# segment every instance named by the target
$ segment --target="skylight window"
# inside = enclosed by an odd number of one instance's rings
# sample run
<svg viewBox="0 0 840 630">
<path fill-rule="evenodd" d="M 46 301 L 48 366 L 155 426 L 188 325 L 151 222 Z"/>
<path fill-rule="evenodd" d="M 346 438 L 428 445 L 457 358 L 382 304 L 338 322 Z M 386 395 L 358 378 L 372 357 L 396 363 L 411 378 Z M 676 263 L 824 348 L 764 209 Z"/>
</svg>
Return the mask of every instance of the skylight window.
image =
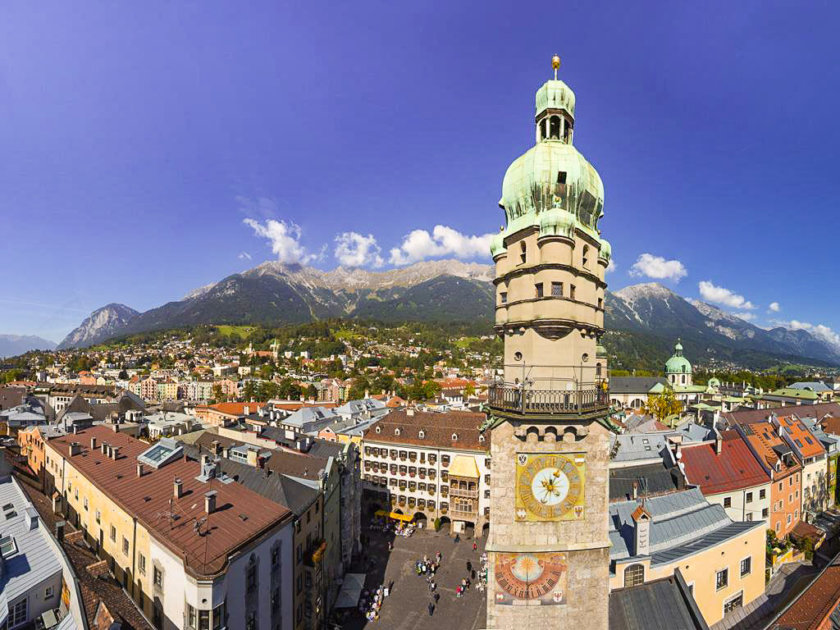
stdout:
<svg viewBox="0 0 840 630">
<path fill-rule="evenodd" d="M 14 539 L 10 536 L 6 536 L 1 538 L 0 539 L 0 555 L 5 558 L 11 555 L 17 551 L 16 545 Z"/>
<path fill-rule="evenodd" d="M 17 516 L 17 512 L 13 510 L 4 513 L 5 515 L 5 519 L 8 520 L 13 518 Z"/>
<path fill-rule="evenodd" d="M 13 509 L 14 505 L 12 503 L 8 503 L 4 505 L 3 506 L 3 510 L 6 511 Z"/>
</svg>

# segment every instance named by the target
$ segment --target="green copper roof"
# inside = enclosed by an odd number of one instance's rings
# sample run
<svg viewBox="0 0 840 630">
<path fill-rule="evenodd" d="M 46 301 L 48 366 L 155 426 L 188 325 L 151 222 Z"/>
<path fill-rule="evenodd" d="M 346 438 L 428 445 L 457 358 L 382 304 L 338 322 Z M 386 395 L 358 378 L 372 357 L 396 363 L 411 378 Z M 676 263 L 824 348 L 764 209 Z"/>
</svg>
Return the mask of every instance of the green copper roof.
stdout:
<svg viewBox="0 0 840 630">
<path fill-rule="evenodd" d="M 692 367 L 690 363 L 683 355 L 683 347 L 679 340 L 676 342 L 674 354 L 667 360 L 665 367 L 666 374 L 675 373 L 692 374 Z"/>
<path fill-rule="evenodd" d="M 574 92 L 562 81 L 558 80 L 549 80 L 537 91 L 535 100 L 537 116 L 546 109 L 558 109 L 567 111 L 574 118 L 575 98 Z"/>
</svg>

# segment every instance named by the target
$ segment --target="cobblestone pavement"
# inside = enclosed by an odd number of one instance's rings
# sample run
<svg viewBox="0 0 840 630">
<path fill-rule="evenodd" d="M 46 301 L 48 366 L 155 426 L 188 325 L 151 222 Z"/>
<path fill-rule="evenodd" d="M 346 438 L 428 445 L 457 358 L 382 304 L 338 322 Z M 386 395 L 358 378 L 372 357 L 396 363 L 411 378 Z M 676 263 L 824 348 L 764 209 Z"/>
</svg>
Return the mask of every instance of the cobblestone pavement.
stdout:
<svg viewBox="0 0 840 630">
<path fill-rule="evenodd" d="M 461 599 L 456 597 L 455 590 L 467 573 L 466 562 L 470 562 L 478 571 L 485 540 L 462 536 L 458 543 L 446 533 L 421 530 L 409 538 L 398 537 L 380 532 L 365 531 L 370 540 L 365 549 L 369 562 L 375 562 L 373 569 L 367 572 L 366 588 L 372 590 L 381 584 L 393 583 L 391 594 L 382 605 L 379 622 L 369 622 L 357 611 L 341 625 L 347 630 L 365 629 L 400 630 L 476 630 L 484 628 L 486 619 L 485 594 L 475 589 L 475 582 Z M 441 566 L 435 576 L 439 598 L 431 617 L 428 608 L 431 598 L 426 579 L 417 575 L 413 564 L 425 555 L 432 559 L 439 550 L 442 555 Z M 388 552 L 388 540 L 394 541 L 394 551 Z M 477 542 L 478 550 L 473 552 L 473 542 Z"/>
</svg>

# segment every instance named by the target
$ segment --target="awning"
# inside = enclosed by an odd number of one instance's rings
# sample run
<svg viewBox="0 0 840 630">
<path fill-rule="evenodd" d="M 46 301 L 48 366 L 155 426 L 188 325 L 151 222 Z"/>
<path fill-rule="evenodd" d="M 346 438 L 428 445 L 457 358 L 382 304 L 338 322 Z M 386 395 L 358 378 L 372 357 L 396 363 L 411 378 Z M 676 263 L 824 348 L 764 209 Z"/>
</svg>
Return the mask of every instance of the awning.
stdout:
<svg viewBox="0 0 840 630">
<path fill-rule="evenodd" d="M 387 517 L 396 520 L 407 522 L 413 521 L 413 518 L 414 517 L 394 512 L 387 512 L 384 510 L 378 510 L 374 515 L 381 517 Z"/>
<path fill-rule="evenodd" d="M 479 478 L 479 471 L 474 457 L 461 455 L 456 455 L 453 460 L 449 470 L 449 475 L 451 476 L 475 478 Z"/>
<path fill-rule="evenodd" d="M 335 604 L 335 608 L 357 608 L 365 582 L 366 574 L 354 573 L 348 573 L 344 576 L 342 585 Z"/>
</svg>

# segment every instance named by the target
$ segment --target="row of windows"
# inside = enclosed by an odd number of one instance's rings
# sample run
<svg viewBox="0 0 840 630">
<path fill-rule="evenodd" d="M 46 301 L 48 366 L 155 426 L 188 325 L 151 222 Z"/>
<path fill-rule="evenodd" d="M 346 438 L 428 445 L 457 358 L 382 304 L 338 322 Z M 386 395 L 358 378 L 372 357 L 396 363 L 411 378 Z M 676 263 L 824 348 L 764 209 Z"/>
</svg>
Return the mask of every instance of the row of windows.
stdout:
<svg viewBox="0 0 840 630">
<path fill-rule="evenodd" d="M 550 282 L 550 297 L 565 298 L 564 283 L 560 282 Z M 540 282 L 534 284 L 534 298 L 545 298 L 545 283 Z M 568 298 L 573 301 L 576 300 L 576 285 L 568 284 Z M 508 304 L 508 294 L 505 290 L 499 293 L 499 300 L 501 304 Z M 603 309 L 603 298 L 597 298 L 597 309 Z"/>
</svg>

